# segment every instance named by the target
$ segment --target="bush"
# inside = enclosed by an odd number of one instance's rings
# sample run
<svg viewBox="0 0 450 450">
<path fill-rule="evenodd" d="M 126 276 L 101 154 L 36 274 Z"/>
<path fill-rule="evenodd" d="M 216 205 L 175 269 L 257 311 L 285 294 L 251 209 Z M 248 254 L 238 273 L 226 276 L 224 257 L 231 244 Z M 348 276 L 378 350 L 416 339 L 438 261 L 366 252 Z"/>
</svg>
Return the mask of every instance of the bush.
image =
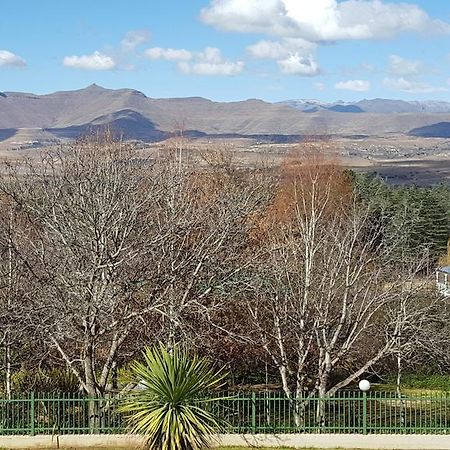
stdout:
<svg viewBox="0 0 450 450">
<path fill-rule="evenodd" d="M 226 374 L 221 371 L 217 372 L 212 369 L 207 359 L 196 356 L 191 358 L 177 346 L 170 352 L 162 347 L 153 349 L 147 348 L 144 353 L 144 362 L 135 362 L 131 366 L 133 376 L 132 380 L 138 387 L 132 396 L 125 399 L 120 411 L 130 414 L 127 418 L 133 432 L 145 435 L 147 448 L 165 450 L 195 450 L 207 447 L 210 443 L 211 435 L 216 433 L 222 428 L 219 420 L 206 406 L 213 400 L 206 398 L 208 392 L 221 386 Z"/>
<path fill-rule="evenodd" d="M 79 389 L 79 383 L 74 375 L 66 370 L 58 369 L 49 369 L 45 370 L 23 370 L 13 373 L 11 378 L 12 390 L 13 393 L 28 393 L 33 391 L 41 393 L 60 392 L 77 392 Z M 3 392 L 5 388 L 3 384 L 2 388 Z"/>
</svg>

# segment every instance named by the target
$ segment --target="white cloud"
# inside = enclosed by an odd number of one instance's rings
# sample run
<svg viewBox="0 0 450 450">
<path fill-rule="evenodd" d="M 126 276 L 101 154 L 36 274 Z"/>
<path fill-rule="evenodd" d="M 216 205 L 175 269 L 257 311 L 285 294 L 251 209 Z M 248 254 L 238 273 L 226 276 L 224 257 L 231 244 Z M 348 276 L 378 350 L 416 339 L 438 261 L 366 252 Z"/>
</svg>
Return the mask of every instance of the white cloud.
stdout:
<svg viewBox="0 0 450 450">
<path fill-rule="evenodd" d="M 308 59 L 317 45 L 343 40 L 389 39 L 402 32 L 431 33 L 443 33 L 450 34 L 450 23 L 432 18 L 419 6 L 411 3 L 380 0 L 210 0 L 209 5 L 201 10 L 200 18 L 203 22 L 221 30 L 265 35 L 269 37 L 247 47 L 248 54 L 253 58 L 277 60 L 280 67 L 284 72 L 310 74 L 311 70 L 296 61 L 296 54 Z M 415 70 L 410 64 L 409 70 Z M 297 46 L 293 43 L 297 39 Z"/>
<path fill-rule="evenodd" d="M 363 63 L 359 66 L 362 71 L 365 71 L 370 73 L 374 73 L 377 71 L 377 67 L 373 64 L 367 63 Z"/>
<path fill-rule="evenodd" d="M 90 70 L 109 70 L 113 69 L 117 65 L 113 58 L 107 55 L 102 54 L 96 50 L 92 55 L 72 56 L 68 56 L 64 58 L 63 62 L 64 66 L 74 68 Z"/>
<path fill-rule="evenodd" d="M 209 7 L 203 8 L 200 16 L 202 21 L 218 28 L 231 31 L 250 32 L 267 32 L 267 25 L 274 28 L 278 26 L 278 21 L 283 21 L 284 17 L 281 13 L 282 5 L 280 1 L 276 0 L 248 0 L 244 2 L 240 0 L 213 0 Z M 270 33 L 279 35 L 281 33 Z"/>
<path fill-rule="evenodd" d="M 397 55 L 389 55 L 389 72 L 394 75 L 415 75 L 420 73 L 423 67 L 421 62 L 417 60 L 409 60 L 401 57 Z"/>
<path fill-rule="evenodd" d="M 206 47 L 203 51 L 196 54 L 196 59 L 202 62 L 205 62 L 213 64 L 219 64 L 223 62 L 223 58 L 220 49 L 213 47 Z"/>
<path fill-rule="evenodd" d="M 149 59 L 155 60 L 162 59 L 174 61 L 186 61 L 192 59 L 192 54 L 190 51 L 183 49 L 177 49 L 167 48 L 153 47 L 145 50 L 144 55 Z"/>
<path fill-rule="evenodd" d="M 286 38 L 280 41 L 262 40 L 254 44 L 247 47 L 247 51 L 252 58 L 263 59 L 285 59 L 293 53 L 303 54 L 304 55 L 309 54 L 316 48 L 315 44 L 300 38 Z"/>
<path fill-rule="evenodd" d="M 320 82 L 317 82 L 313 83 L 313 88 L 316 90 L 320 91 L 324 91 L 326 89 L 326 85 L 324 83 Z"/>
<path fill-rule="evenodd" d="M 245 64 L 241 61 L 236 62 L 219 62 L 221 63 L 202 62 L 192 63 L 192 64 L 185 62 L 180 62 L 178 66 L 181 71 L 188 74 L 209 75 L 220 75 L 227 76 L 236 75 L 242 72 Z"/>
<path fill-rule="evenodd" d="M 370 82 L 366 80 L 349 80 L 345 81 L 342 81 L 335 84 L 335 88 L 338 89 L 344 90 L 348 90 L 360 92 L 368 91 L 370 88 Z"/>
<path fill-rule="evenodd" d="M 207 75 L 218 75 L 229 76 L 236 75 L 242 72 L 244 68 L 244 62 L 240 61 L 234 62 L 225 60 L 222 55 L 220 49 L 213 47 L 207 47 L 202 52 L 194 53 L 193 56 L 193 62 L 180 62 L 177 67 L 184 73 L 190 74 Z"/>
<path fill-rule="evenodd" d="M 136 49 L 140 45 L 146 42 L 150 39 L 150 32 L 144 29 L 142 30 L 132 30 L 127 32 L 121 42 L 121 48 L 125 51 L 132 51 Z"/>
<path fill-rule="evenodd" d="M 221 53 L 220 49 L 213 47 L 208 47 L 200 52 L 193 52 L 183 49 L 178 49 L 154 47 L 146 50 L 144 54 L 149 59 L 156 60 L 161 59 L 179 62 L 177 66 L 180 71 L 186 74 L 209 75 L 218 75 L 229 76 L 236 75 L 242 72 L 244 68 L 244 61 L 238 61 L 235 62 L 226 60 Z"/>
<path fill-rule="evenodd" d="M 377 67 L 373 64 L 365 62 L 353 66 L 349 66 L 343 67 L 340 71 L 341 76 L 347 78 L 354 78 L 365 75 L 368 73 L 377 73 Z"/>
<path fill-rule="evenodd" d="M 379 0 L 348 0 L 339 2 L 335 0 L 212 0 L 209 6 L 202 9 L 200 16 L 203 22 L 222 30 L 252 33 L 262 33 L 276 36 L 301 38 L 311 42 L 317 42 L 356 39 L 371 39 L 388 38 L 405 31 L 422 32 L 433 30 L 433 32 L 450 33 L 450 23 L 430 18 L 426 12 L 417 5 L 406 3 L 390 3 Z"/>
<path fill-rule="evenodd" d="M 26 61 L 22 58 L 7 50 L 0 50 L 0 67 L 23 67 L 27 65 Z"/>
<path fill-rule="evenodd" d="M 394 90 L 411 93 L 423 93 L 444 92 L 449 90 L 444 87 L 433 86 L 428 83 L 408 80 L 402 77 L 398 78 L 385 78 L 382 83 L 387 87 Z"/>
<path fill-rule="evenodd" d="M 320 69 L 317 63 L 311 55 L 304 57 L 296 53 L 291 55 L 285 59 L 277 61 L 282 72 L 289 74 L 304 76 L 315 76 L 320 74 Z"/>
<path fill-rule="evenodd" d="M 277 41 L 262 40 L 247 47 L 247 51 L 252 58 L 265 59 L 277 59 L 286 57 L 289 55 L 289 51 L 284 45 Z"/>
</svg>

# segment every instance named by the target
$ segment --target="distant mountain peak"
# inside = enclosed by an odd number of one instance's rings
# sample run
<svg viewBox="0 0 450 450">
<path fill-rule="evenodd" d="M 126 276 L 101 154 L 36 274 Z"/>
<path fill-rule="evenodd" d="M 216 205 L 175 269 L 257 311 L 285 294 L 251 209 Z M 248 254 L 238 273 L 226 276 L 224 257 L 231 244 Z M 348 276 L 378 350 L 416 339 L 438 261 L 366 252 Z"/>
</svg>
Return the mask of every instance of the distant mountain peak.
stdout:
<svg viewBox="0 0 450 450">
<path fill-rule="evenodd" d="M 450 113 L 450 102 L 440 101 L 411 101 L 391 99 L 375 98 L 373 99 L 364 99 L 359 101 L 347 102 L 340 100 L 333 102 L 323 102 L 316 100 L 309 100 L 303 99 L 283 101 L 279 103 L 304 112 L 314 112 L 322 110 L 326 110 L 339 113 L 351 112 L 352 113 L 376 113 L 381 114 L 404 113 Z M 315 108 L 311 108 L 313 104 Z"/>
<path fill-rule="evenodd" d="M 440 123 L 435 123 L 431 125 L 415 128 L 411 130 L 408 134 L 413 136 L 426 137 L 430 138 L 433 137 L 446 138 L 450 138 L 450 122 L 438 122 Z"/>
<path fill-rule="evenodd" d="M 291 100 L 274 104 L 257 99 L 227 102 L 214 101 L 200 97 L 182 98 L 148 98 L 141 92 L 131 89 L 109 89 L 94 83 L 81 89 L 57 92 L 41 95 L 6 92 L 0 95 L 0 130 L 27 129 L 28 135 L 36 135 L 38 139 L 48 139 L 52 134 L 57 139 L 71 139 L 109 124 L 129 139 L 148 141 L 165 138 L 182 124 L 191 136 L 261 136 L 278 142 L 298 139 L 303 134 L 326 134 L 343 136 L 364 135 L 379 135 L 387 133 L 407 133 L 414 128 L 414 133 L 424 133 L 434 135 L 446 135 L 450 118 L 450 102 L 387 100 L 381 99 L 327 103 L 314 99 Z M 434 124 L 438 124 L 433 129 L 420 130 Z M 39 134 L 42 129 L 47 130 L 44 138 Z M 8 136 L 9 131 L 5 131 L 2 136 Z"/>
<path fill-rule="evenodd" d="M 103 87 L 96 84 L 97 83 L 92 83 L 92 84 L 88 86 L 83 90 L 107 90 L 107 89 Z"/>
</svg>

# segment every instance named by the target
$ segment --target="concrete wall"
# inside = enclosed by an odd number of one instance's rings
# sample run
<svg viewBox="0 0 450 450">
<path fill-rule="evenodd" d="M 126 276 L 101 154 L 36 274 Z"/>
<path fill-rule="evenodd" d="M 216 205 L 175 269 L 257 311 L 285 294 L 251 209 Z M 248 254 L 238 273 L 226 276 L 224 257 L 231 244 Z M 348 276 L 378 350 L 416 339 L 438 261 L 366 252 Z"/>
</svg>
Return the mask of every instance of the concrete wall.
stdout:
<svg viewBox="0 0 450 450">
<path fill-rule="evenodd" d="M 40 435 L 36 436 L 0 436 L 0 448 L 11 449 L 40 449 L 63 448 L 106 448 L 110 449 L 123 448 L 128 448 L 133 449 L 139 447 L 143 440 L 137 436 L 125 435 L 62 435 L 58 436 Z"/>
<path fill-rule="evenodd" d="M 269 435 L 246 435 L 228 434 L 219 436 L 215 441 L 213 445 L 264 447 L 276 447 L 281 446 L 302 448 L 335 448 L 358 449 L 393 449 L 406 450 L 410 449 L 421 450 L 450 450 L 450 436 L 442 435 L 370 435 L 348 434 L 291 434 Z M 16 449 L 31 448 L 110 448 L 136 448 L 142 443 L 142 439 L 137 436 L 125 435 L 75 435 L 49 436 L 0 436 L 0 448 Z"/>
<path fill-rule="evenodd" d="M 399 449 L 450 450 L 450 436 L 446 435 L 374 435 L 346 434 L 282 434 L 278 435 L 222 435 L 222 445 L 229 446 L 249 446 L 268 447 L 281 446 L 302 448 L 334 448 L 357 449 Z"/>
</svg>

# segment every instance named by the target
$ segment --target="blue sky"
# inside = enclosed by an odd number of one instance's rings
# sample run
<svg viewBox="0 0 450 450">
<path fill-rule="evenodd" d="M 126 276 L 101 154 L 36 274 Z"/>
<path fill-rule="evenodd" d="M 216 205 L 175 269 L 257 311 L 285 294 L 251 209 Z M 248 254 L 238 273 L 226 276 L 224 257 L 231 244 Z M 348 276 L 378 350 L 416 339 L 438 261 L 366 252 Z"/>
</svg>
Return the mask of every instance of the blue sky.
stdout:
<svg viewBox="0 0 450 450">
<path fill-rule="evenodd" d="M 272 101 L 296 98 L 315 98 L 326 101 L 382 97 L 386 98 L 450 100 L 450 0 L 412 0 L 408 3 L 394 0 L 211 0 L 26 0 L 7 1 L 3 0 L 0 19 L 0 91 L 19 91 L 41 93 L 82 88 L 93 83 L 109 88 L 134 88 L 151 97 L 175 97 L 200 96 L 220 101 L 229 101 L 256 98 Z"/>
</svg>

